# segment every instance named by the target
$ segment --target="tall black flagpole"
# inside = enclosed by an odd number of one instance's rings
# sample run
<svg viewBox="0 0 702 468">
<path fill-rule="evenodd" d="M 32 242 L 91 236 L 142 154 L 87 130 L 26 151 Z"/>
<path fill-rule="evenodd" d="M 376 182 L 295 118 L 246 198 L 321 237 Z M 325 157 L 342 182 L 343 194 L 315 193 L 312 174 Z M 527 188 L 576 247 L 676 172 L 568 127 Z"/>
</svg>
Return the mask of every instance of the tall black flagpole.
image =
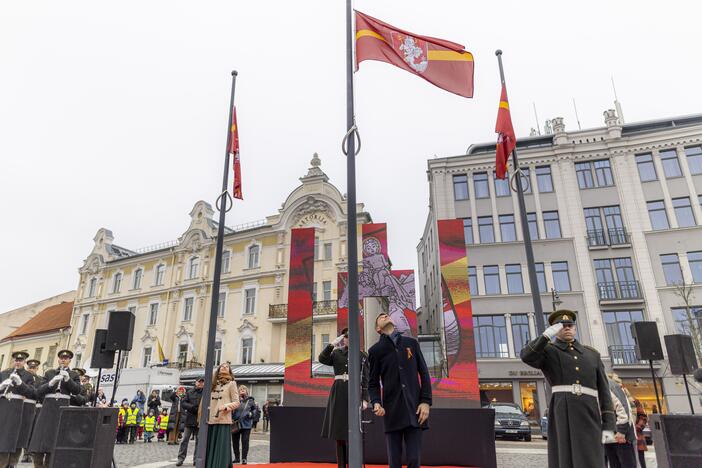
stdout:
<svg viewBox="0 0 702 468">
<path fill-rule="evenodd" d="M 348 440 L 349 468 L 361 468 L 363 461 L 363 452 L 361 428 L 361 398 L 360 389 L 361 381 L 359 311 L 358 306 L 358 273 L 357 228 L 355 165 L 356 148 L 355 141 L 357 136 L 356 131 L 354 113 L 353 78 L 354 66 L 353 48 L 354 40 L 352 0 L 346 0 L 346 49 L 347 81 L 346 85 L 347 95 L 347 132 L 346 136 L 347 146 L 347 213 L 348 275 L 348 300 L 349 306 L 348 318 L 349 337 L 348 426 L 349 433 Z"/>
<path fill-rule="evenodd" d="M 232 80 L 229 111 L 229 123 L 227 129 L 227 143 L 225 151 L 223 180 L 221 192 L 218 199 L 219 219 L 216 247 L 214 274 L 212 287 L 211 304 L 206 357 L 204 369 L 204 377 L 205 381 L 202 393 L 201 412 L 199 424 L 199 432 L 197 440 L 197 454 L 195 462 L 197 468 L 205 468 L 208 439 L 208 427 L 207 422 L 209 414 L 209 409 L 214 361 L 214 346 L 215 342 L 221 270 L 221 262 L 226 212 L 228 199 L 233 203 L 227 194 L 229 168 L 232 118 L 237 71 L 232 71 Z"/>
<path fill-rule="evenodd" d="M 516 146 L 512 153 L 512 158 L 515 176 L 518 198 L 523 237 L 527 260 L 528 273 L 535 316 L 534 321 L 539 336 L 545 331 L 545 326 L 543 312 L 535 266 L 534 257 L 527 216 L 520 171 L 519 173 L 519 167 Z M 498 59 L 501 83 L 506 89 L 502 60 L 502 52 L 499 48 L 495 53 Z"/>
</svg>

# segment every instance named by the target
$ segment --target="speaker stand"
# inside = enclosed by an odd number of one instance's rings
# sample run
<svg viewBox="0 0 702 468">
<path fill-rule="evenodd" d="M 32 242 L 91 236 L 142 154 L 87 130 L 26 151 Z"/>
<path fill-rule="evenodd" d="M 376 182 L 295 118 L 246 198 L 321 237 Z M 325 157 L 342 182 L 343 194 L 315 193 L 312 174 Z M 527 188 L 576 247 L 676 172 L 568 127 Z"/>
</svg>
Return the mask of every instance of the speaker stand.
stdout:
<svg viewBox="0 0 702 468">
<path fill-rule="evenodd" d="M 689 388 L 686 375 L 683 372 L 682 377 L 685 384 L 685 387 L 689 403 L 692 416 L 696 414 L 695 413 L 693 405 Z"/>
<path fill-rule="evenodd" d="M 661 405 L 659 395 L 656 379 L 656 378 L 653 366 L 653 360 L 649 359 L 650 371 L 651 371 L 652 379 L 656 397 L 657 404 L 658 406 L 658 410 L 660 414 L 663 414 Z"/>
<path fill-rule="evenodd" d="M 114 382 L 113 389 L 109 405 L 111 408 L 115 402 L 114 399 L 117 387 L 118 387 L 120 371 L 121 357 L 121 350 L 118 350 L 118 356 Z"/>
<path fill-rule="evenodd" d="M 96 408 L 97 402 L 97 396 L 100 384 L 102 369 L 103 368 L 99 368 L 98 376 L 95 390 L 94 392 L 92 406 Z"/>
</svg>

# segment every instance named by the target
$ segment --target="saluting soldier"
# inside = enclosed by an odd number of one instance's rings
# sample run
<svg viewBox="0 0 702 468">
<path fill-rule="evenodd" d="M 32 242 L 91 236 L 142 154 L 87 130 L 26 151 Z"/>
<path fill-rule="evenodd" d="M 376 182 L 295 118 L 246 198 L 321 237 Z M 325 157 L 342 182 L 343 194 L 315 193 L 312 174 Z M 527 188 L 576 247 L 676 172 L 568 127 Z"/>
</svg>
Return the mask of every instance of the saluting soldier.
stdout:
<svg viewBox="0 0 702 468">
<path fill-rule="evenodd" d="M 569 310 L 559 310 L 549 315 L 549 326 L 540 337 L 528 343 L 521 352 L 522 361 L 534 368 L 541 369 L 552 388 L 548 419 L 548 464 L 550 468 L 584 468 L 599 467 L 603 465 L 604 455 L 603 443 L 614 442 L 615 417 L 607 377 L 598 351 L 575 340 L 576 328 L 576 312 Z M 550 341 L 555 337 L 555 342 Z"/>
<path fill-rule="evenodd" d="M 29 355 L 26 351 L 18 351 L 11 354 L 14 360 L 14 364 L 13 368 L 0 372 L 0 394 L 7 398 L 13 397 L 30 400 L 34 400 L 35 396 L 34 381 L 32 376 L 25 368 L 25 362 Z M 19 414 L 19 421 L 6 421 L 3 423 L 16 424 L 21 436 L 24 435 L 18 442 L 19 447 L 15 446 L 13 451 L 6 452 L 0 452 L 0 467 L 10 466 L 14 466 L 18 464 L 22 450 L 26 444 L 26 439 L 33 420 L 24 421 L 22 417 L 23 409 Z M 30 401 L 33 407 L 34 403 Z"/>
</svg>

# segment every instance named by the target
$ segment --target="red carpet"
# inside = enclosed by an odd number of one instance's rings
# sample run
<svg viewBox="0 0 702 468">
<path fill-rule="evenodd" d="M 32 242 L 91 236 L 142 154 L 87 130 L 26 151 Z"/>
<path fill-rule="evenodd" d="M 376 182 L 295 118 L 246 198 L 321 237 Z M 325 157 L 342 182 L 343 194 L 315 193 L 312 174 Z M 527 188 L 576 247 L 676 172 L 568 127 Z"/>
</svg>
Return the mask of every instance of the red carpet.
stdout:
<svg viewBox="0 0 702 468">
<path fill-rule="evenodd" d="M 255 464 L 254 466 L 257 468 L 337 468 L 337 464 L 321 463 L 272 463 L 270 464 Z M 368 464 L 370 465 L 365 465 L 366 468 L 387 468 L 388 465 L 372 465 Z M 433 467 L 436 468 L 453 468 L 455 467 L 442 466 L 440 467 Z M 235 464 L 235 468 L 238 468 Z"/>
</svg>

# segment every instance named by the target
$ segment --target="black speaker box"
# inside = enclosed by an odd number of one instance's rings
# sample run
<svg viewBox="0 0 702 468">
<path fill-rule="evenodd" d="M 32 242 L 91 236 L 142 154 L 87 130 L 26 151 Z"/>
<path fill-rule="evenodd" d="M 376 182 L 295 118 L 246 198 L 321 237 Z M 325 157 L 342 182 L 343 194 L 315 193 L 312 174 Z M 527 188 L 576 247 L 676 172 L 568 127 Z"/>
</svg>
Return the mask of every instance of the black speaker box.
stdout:
<svg viewBox="0 0 702 468">
<path fill-rule="evenodd" d="M 90 367 L 94 369 L 99 368 L 111 369 L 114 365 L 115 351 L 106 349 L 108 330 L 102 329 L 97 329 L 96 332 L 94 341 Z"/>
<path fill-rule="evenodd" d="M 640 322 L 632 322 L 631 327 L 632 335 L 636 344 L 635 348 L 637 359 L 642 360 L 663 360 L 663 353 L 657 327 L 656 322 L 652 321 L 642 321 Z"/>
<path fill-rule="evenodd" d="M 106 350 L 114 351 L 121 350 L 126 351 L 130 351 L 132 347 L 135 319 L 135 315 L 129 311 L 112 311 L 109 316 L 108 324 Z"/>
<path fill-rule="evenodd" d="M 671 373 L 675 375 L 692 374 L 698 368 L 698 364 L 691 336 L 682 334 L 664 335 Z"/>
<path fill-rule="evenodd" d="M 110 468 L 115 440 L 115 431 L 117 423 L 118 408 L 62 407 L 59 414 L 58 430 L 51 456 L 49 468 Z"/>
<path fill-rule="evenodd" d="M 650 426 L 652 431 L 658 468 L 683 468 L 702 467 L 702 415 L 667 415 L 653 414 L 651 418 Z"/>
</svg>

